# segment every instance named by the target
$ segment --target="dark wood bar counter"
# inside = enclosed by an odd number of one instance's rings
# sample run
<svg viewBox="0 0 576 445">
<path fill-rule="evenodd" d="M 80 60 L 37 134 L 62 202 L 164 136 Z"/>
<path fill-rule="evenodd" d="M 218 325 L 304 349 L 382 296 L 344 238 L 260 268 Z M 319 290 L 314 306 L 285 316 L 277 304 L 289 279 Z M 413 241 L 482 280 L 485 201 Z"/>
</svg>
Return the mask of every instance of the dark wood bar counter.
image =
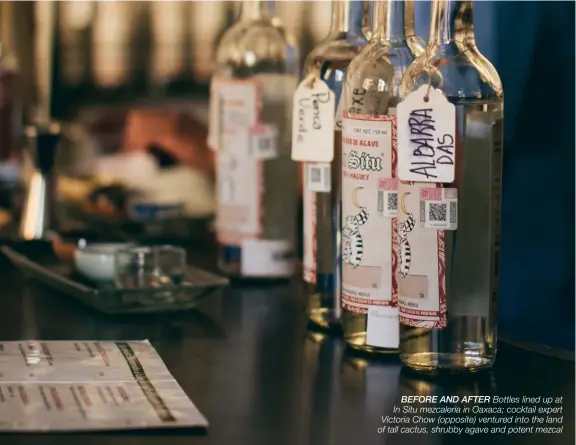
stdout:
<svg viewBox="0 0 576 445">
<path fill-rule="evenodd" d="M 258 286 L 233 285 L 214 298 L 204 301 L 200 310 L 176 314 L 113 317 L 103 315 L 37 284 L 26 283 L 19 272 L 3 258 L 0 276 L 2 284 L 2 305 L 0 311 L 0 339 L 99 340 L 149 339 L 185 391 L 211 423 L 207 432 L 185 430 L 148 431 L 96 434 L 0 434 L 1 445 L 52 445 L 64 443 L 91 445 L 159 445 L 164 443 L 194 445 L 351 445 L 394 444 L 413 445 L 460 444 L 574 445 L 574 363 L 535 353 L 501 342 L 496 367 L 493 372 L 468 380 L 458 379 L 431 381 L 405 374 L 396 359 L 377 360 L 354 357 L 348 354 L 340 340 L 307 330 L 298 284 Z M 559 434 L 535 435 L 458 435 L 378 434 L 383 417 L 392 415 L 394 406 L 400 404 L 401 397 L 414 395 L 505 396 L 563 397 L 563 431 Z M 198 251 L 194 257 L 210 261 L 210 255 Z"/>
</svg>

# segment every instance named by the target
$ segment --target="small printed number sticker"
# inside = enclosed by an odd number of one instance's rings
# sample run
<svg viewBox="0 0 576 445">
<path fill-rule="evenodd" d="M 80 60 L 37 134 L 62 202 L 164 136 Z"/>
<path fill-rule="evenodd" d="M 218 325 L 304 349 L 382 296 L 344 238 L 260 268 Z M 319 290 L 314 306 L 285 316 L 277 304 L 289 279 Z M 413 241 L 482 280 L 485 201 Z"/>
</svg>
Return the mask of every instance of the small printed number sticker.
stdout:
<svg viewBox="0 0 576 445">
<path fill-rule="evenodd" d="M 378 213 L 382 216 L 393 218 L 397 217 L 398 213 L 398 202 L 397 183 L 397 179 L 379 179 L 378 196 Z"/>
</svg>

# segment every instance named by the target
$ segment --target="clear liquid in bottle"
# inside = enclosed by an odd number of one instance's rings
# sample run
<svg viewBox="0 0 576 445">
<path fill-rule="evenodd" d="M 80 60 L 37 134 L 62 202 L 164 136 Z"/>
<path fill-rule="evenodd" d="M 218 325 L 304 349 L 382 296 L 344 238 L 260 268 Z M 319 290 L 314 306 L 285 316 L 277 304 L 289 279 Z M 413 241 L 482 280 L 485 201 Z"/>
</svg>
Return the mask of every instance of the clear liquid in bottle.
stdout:
<svg viewBox="0 0 576 445">
<path fill-rule="evenodd" d="M 306 311 L 309 319 L 315 326 L 325 329 L 338 329 L 340 325 L 341 260 L 340 255 L 341 220 L 341 160 L 342 154 L 341 131 L 341 117 L 338 113 L 344 79 L 349 64 L 367 42 L 362 32 L 362 27 L 366 10 L 362 2 L 348 0 L 333 2 L 332 23 L 330 32 L 326 39 L 310 53 L 306 61 L 303 76 L 307 80 L 324 81 L 335 97 L 334 154 L 332 163 L 320 163 L 304 162 L 303 212 L 304 252 L 304 277 L 307 299 Z"/>
<path fill-rule="evenodd" d="M 500 234 L 503 120 L 503 95 L 501 82 L 494 68 L 475 47 L 472 20 L 472 1 L 442 1 L 434 3 L 428 51 L 414 62 L 403 79 L 402 96 L 407 96 L 425 84 L 442 93 L 455 108 L 456 127 L 455 138 L 455 179 L 452 183 L 412 182 L 400 181 L 398 192 L 400 207 L 398 215 L 400 251 L 410 250 L 410 259 L 401 258 L 399 284 L 400 356 L 403 363 L 413 370 L 432 373 L 444 370 L 460 372 L 475 371 L 491 367 L 495 360 Z M 430 224 L 450 226 L 443 229 L 430 228 Z"/>
<path fill-rule="evenodd" d="M 396 305 L 397 284 L 395 275 L 396 259 L 392 244 L 394 225 L 397 211 L 396 147 L 396 109 L 399 99 L 402 75 L 415 58 L 406 41 L 404 1 L 383 0 L 374 3 L 374 28 L 371 42 L 349 67 L 344 90 L 342 198 L 343 215 L 342 220 L 342 321 L 345 341 L 352 350 L 370 353 L 396 353 L 398 348 L 398 313 Z"/>
</svg>

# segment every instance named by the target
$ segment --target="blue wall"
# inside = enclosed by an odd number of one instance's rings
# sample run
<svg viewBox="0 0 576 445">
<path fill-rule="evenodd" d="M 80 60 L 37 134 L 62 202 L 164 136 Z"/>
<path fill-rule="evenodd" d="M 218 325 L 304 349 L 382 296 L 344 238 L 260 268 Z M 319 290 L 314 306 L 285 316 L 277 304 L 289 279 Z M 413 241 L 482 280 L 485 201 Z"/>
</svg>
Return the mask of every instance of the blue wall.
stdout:
<svg viewBox="0 0 576 445">
<path fill-rule="evenodd" d="M 476 39 L 480 51 L 493 62 L 502 79 L 505 97 L 505 125 L 501 283 L 500 288 L 500 334 L 509 338 L 545 344 L 574 351 L 575 327 L 574 251 L 575 245 L 574 205 L 575 127 L 574 101 L 575 95 L 575 51 L 574 2 L 501 2 L 475 1 L 474 5 Z M 429 26 L 429 2 L 416 2 L 416 29 L 421 36 L 427 38 Z"/>
</svg>

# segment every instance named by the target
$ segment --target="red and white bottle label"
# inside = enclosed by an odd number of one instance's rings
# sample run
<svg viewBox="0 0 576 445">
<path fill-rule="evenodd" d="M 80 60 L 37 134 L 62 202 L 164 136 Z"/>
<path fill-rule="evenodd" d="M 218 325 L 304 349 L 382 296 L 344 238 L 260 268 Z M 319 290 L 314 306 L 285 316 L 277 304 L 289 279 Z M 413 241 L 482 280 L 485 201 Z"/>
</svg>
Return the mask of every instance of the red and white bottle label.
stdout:
<svg viewBox="0 0 576 445">
<path fill-rule="evenodd" d="M 241 274 L 247 276 L 258 276 L 281 277 L 293 275 L 296 264 L 293 253 L 294 246 L 292 239 L 262 239 L 263 227 L 263 176 L 265 162 L 277 158 L 285 143 L 286 134 L 280 134 L 280 129 L 286 125 L 282 120 L 263 115 L 263 106 L 282 107 L 289 103 L 287 93 L 292 93 L 295 80 L 292 76 L 276 75 L 258 75 L 246 80 L 217 78 L 212 82 L 209 139 L 210 147 L 217 151 L 217 177 L 216 181 L 217 197 L 216 234 L 220 244 L 242 247 Z"/>
<path fill-rule="evenodd" d="M 343 170 L 342 185 L 342 307 L 347 310 L 368 315 L 367 343 L 372 346 L 394 348 L 398 347 L 398 317 L 396 303 L 395 257 L 392 243 L 395 200 L 396 137 L 395 116 L 367 116 L 344 113 L 342 123 Z"/>
<path fill-rule="evenodd" d="M 316 264 L 317 254 L 316 250 L 317 246 L 316 227 L 316 194 L 308 185 L 308 163 L 304 163 L 304 168 L 303 207 L 303 238 L 304 242 L 303 249 L 303 278 L 306 283 L 316 284 Z"/>
<path fill-rule="evenodd" d="M 216 229 L 218 241 L 225 245 L 240 246 L 244 239 L 258 238 L 261 232 L 261 189 L 262 163 L 259 158 L 251 155 L 255 128 L 259 134 L 262 130 L 258 124 L 261 105 L 261 89 L 259 83 L 252 80 L 216 80 L 212 82 L 210 143 L 217 151 L 217 174 L 216 179 L 217 203 Z"/>
<path fill-rule="evenodd" d="M 455 229 L 457 222 L 457 189 L 434 187 L 429 183 L 419 183 L 400 181 L 398 186 L 399 208 L 396 232 L 394 242 L 399 259 L 398 274 L 398 297 L 400 322 L 404 325 L 431 328 L 442 328 L 446 326 L 446 279 L 444 230 Z"/>
</svg>

